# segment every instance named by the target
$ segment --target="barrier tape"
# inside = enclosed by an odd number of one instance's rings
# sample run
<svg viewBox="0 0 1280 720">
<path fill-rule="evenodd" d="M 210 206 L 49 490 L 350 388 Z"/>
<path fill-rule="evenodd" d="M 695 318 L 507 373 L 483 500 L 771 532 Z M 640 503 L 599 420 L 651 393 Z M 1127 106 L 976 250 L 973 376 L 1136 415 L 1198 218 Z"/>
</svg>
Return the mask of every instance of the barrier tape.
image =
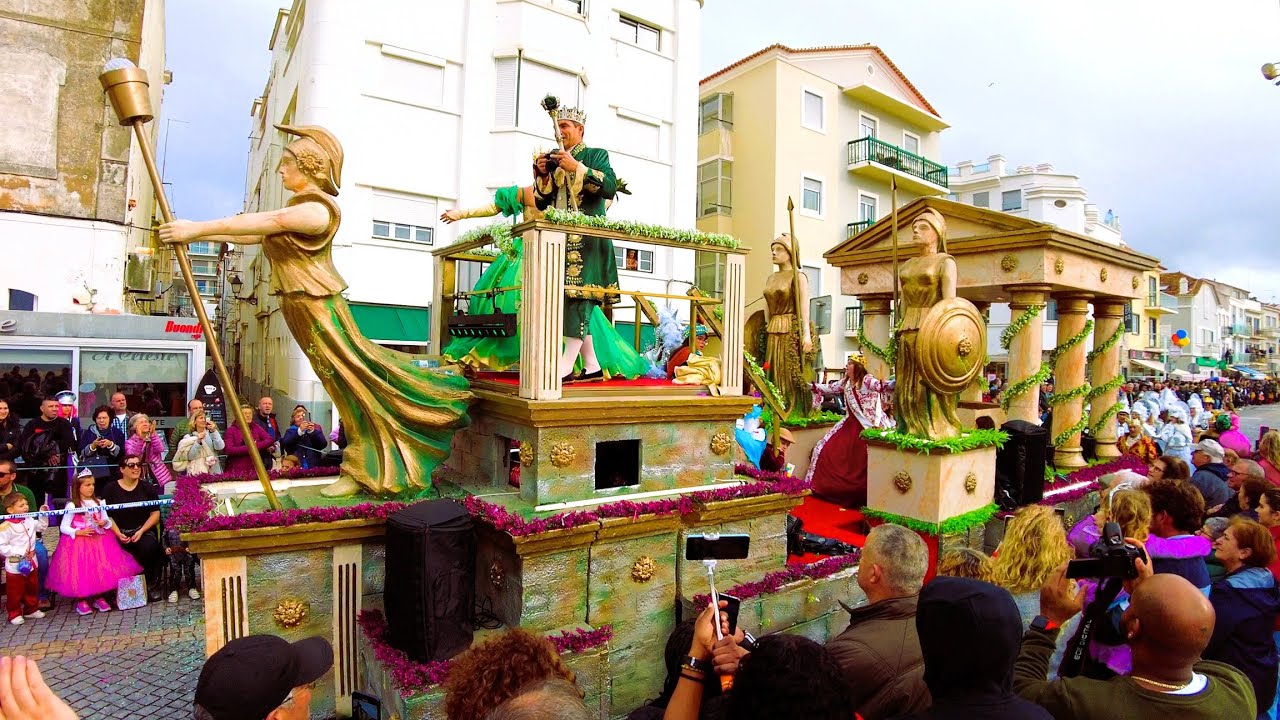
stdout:
<svg viewBox="0 0 1280 720">
<path fill-rule="evenodd" d="M 59 510 L 38 511 L 19 514 L 0 515 L 3 520 L 33 518 L 44 516 L 54 516 L 72 513 L 87 513 L 93 511 L 109 511 L 119 509 L 170 505 L 174 502 L 172 498 L 166 498 L 152 501 L 143 501 L 104 506 L 82 507 L 68 506 Z"/>
</svg>

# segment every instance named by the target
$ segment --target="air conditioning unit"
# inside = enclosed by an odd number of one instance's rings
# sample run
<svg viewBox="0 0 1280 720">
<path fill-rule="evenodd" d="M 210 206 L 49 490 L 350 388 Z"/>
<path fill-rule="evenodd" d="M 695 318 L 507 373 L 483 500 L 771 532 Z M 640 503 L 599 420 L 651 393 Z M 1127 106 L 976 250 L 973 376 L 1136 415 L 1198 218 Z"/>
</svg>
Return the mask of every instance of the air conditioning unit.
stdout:
<svg viewBox="0 0 1280 720">
<path fill-rule="evenodd" d="M 124 283 L 126 290 L 131 293 L 152 294 L 155 287 L 153 258 L 148 254 L 130 253 L 125 266 Z"/>
</svg>

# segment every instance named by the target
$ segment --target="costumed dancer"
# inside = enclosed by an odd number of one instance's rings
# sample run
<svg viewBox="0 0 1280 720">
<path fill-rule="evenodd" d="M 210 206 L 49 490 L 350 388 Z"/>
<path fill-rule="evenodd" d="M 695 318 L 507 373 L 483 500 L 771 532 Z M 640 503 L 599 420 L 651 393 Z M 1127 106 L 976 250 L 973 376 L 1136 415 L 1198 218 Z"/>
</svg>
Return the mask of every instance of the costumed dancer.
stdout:
<svg viewBox="0 0 1280 720">
<path fill-rule="evenodd" d="M 144 569 L 121 547 L 110 518 L 101 508 L 106 503 L 96 497 L 92 472 L 84 469 L 76 479 L 71 499 L 60 525 L 60 539 L 52 559 L 48 582 L 50 589 L 69 598 L 78 598 L 75 609 L 79 615 L 89 615 L 95 610 L 108 613 L 111 608 L 104 596 L 116 592 L 119 580 L 142 574 Z M 92 610 L 88 601 L 93 599 Z"/>
<path fill-rule="evenodd" d="M 1240 458 L 1248 458 L 1252 456 L 1252 445 L 1248 437 L 1239 430 L 1240 422 L 1238 414 L 1233 411 L 1229 411 L 1219 416 L 1219 426 L 1227 424 L 1227 429 L 1222 431 L 1218 438 L 1218 442 L 1226 449 L 1234 450 Z M 1221 423 L 1225 417 L 1226 423 Z"/>
<path fill-rule="evenodd" d="M 746 458 L 754 466 L 760 469 L 761 457 L 767 443 L 766 431 L 761 426 L 761 421 L 763 410 L 760 405 L 756 405 L 743 417 L 736 421 L 735 433 L 736 439 Z"/>
<path fill-rule="evenodd" d="M 349 430 L 339 481 L 325 489 L 325 495 L 354 494 L 361 485 L 378 495 L 421 491 L 432 486 L 431 473 L 449 454 L 453 431 L 468 424 L 466 411 L 471 395 L 465 378 L 418 367 L 413 357 L 378 345 L 364 338 L 342 293 L 348 288 L 332 262 L 332 241 L 342 218 L 336 202 L 344 153 L 338 139 L 322 127 L 277 125 L 277 129 L 300 138 L 286 146 L 278 168 L 285 187 L 294 195 L 282 209 L 201 222 L 178 220 L 160 226 L 160 238 L 167 243 L 187 244 L 205 237 L 238 244 L 260 244 L 271 265 L 272 292 L 278 295 L 281 313 L 295 340 L 299 343 Z"/>
<path fill-rule="evenodd" d="M 1121 435 L 1117 441 L 1117 447 L 1121 454 L 1138 458 L 1146 465 L 1150 465 L 1161 454 L 1154 440 L 1146 434 L 1142 422 L 1136 417 L 1129 420 L 1125 434 Z"/>
<path fill-rule="evenodd" d="M 1164 454 L 1180 458 L 1189 463 L 1191 459 L 1193 441 L 1191 430 L 1187 422 L 1188 415 L 1187 411 L 1180 401 L 1175 401 L 1167 411 L 1169 420 L 1162 428 L 1158 437 Z"/>
<path fill-rule="evenodd" d="M 667 376 L 675 379 L 679 367 L 689 364 L 693 356 L 700 356 L 708 341 L 708 329 L 699 323 L 696 327 L 696 349 L 691 350 L 687 342 L 689 333 L 688 326 L 684 332 L 684 342 L 681 347 L 674 352 L 666 364 Z"/>
<path fill-rule="evenodd" d="M 588 216 L 605 216 L 608 201 L 616 197 L 617 183 L 607 150 L 587 147 L 583 142 L 586 114 L 581 109 L 561 107 L 552 96 L 542 101 L 555 123 L 561 147 L 550 153 L 538 157 L 534 164 L 536 205 L 540 209 L 576 210 Z M 604 370 L 597 355 L 596 338 L 590 320 L 603 303 L 614 304 L 621 296 L 611 291 L 619 288 L 616 260 L 612 240 L 571 234 L 567 236 L 565 252 L 564 351 L 560 359 L 559 372 L 565 381 L 572 381 L 575 362 L 581 357 L 583 372 L 577 379 L 587 381 L 605 378 Z"/>
<path fill-rule="evenodd" d="M 1192 430 L 1194 436 L 1198 434 L 1209 427 L 1209 414 L 1205 410 L 1201 396 L 1197 393 L 1192 393 L 1188 399 L 1189 417 L 1188 423 Z"/>
<path fill-rule="evenodd" d="M 888 386 L 869 372 L 862 354 L 850 355 L 845 370 L 845 378 L 832 384 L 839 384 L 848 414 L 826 433 L 814 448 L 805 481 L 812 482 L 814 495 L 847 508 L 858 509 L 865 505 L 867 498 L 867 442 L 861 438 L 862 431 L 869 428 L 892 429 L 895 421 L 884 411 Z"/>
<path fill-rule="evenodd" d="M 793 417 L 807 418 L 814 414 L 812 393 L 814 348 L 809 315 L 809 290 L 807 276 L 793 270 L 792 243 L 790 234 L 784 233 L 771 243 L 772 262 L 780 268 L 766 279 L 764 290 L 766 329 L 765 364 L 766 372 L 781 394 L 781 399 L 789 415 Z M 800 314 L 797 322 L 797 306 Z"/>
</svg>

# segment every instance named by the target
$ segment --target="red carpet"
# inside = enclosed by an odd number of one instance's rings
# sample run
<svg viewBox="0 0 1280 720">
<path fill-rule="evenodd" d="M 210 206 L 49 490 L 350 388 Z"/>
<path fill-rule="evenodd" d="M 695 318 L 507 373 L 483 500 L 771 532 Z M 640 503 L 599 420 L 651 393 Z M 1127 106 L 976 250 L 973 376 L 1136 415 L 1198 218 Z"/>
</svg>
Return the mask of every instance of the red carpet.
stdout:
<svg viewBox="0 0 1280 720">
<path fill-rule="evenodd" d="M 603 389 L 614 390 L 627 387 L 662 387 L 666 388 L 675 387 L 686 388 L 690 386 L 678 386 L 666 379 L 636 378 L 638 379 L 613 379 L 606 381 L 567 384 L 563 387 L 575 390 L 584 390 Z M 477 374 L 477 380 L 489 381 L 514 386 L 519 386 L 519 372 L 491 372 L 485 371 Z"/>
<path fill-rule="evenodd" d="M 832 503 L 810 495 L 801 504 L 790 512 L 803 521 L 803 531 L 839 540 L 860 547 L 865 543 L 865 536 L 859 532 L 863 516 L 859 511 L 846 509 Z M 809 553 L 808 554 L 789 556 L 788 564 L 796 565 L 812 563 L 828 556 Z"/>
</svg>

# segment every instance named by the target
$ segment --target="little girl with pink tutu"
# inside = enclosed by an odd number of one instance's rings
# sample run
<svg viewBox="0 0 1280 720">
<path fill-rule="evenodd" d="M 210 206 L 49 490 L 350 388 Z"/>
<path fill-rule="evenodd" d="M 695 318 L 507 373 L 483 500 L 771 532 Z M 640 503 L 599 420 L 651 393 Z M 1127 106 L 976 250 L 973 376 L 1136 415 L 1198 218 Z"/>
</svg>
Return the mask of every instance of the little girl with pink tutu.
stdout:
<svg viewBox="0 0 1280 720">
<path fill-rule="evenodd" d="M 104 595 L 116 591 L 119 580 L 141 574 L 144 569 L 120 546 L 109 517 L 101 507 L 106 504 L 96 497 L 93 474 L 86 469 L 74 480 L 72 498 L 60 526 L 61 535 L 50 565 L 48 588 L 62 595 L 79 599 L 75 607 L 77 614 L 88 615 L 95 609 L 102 613 L 112 609 Z M 92 610 L 89 602 L 93 598 Z"/>
</svg>

